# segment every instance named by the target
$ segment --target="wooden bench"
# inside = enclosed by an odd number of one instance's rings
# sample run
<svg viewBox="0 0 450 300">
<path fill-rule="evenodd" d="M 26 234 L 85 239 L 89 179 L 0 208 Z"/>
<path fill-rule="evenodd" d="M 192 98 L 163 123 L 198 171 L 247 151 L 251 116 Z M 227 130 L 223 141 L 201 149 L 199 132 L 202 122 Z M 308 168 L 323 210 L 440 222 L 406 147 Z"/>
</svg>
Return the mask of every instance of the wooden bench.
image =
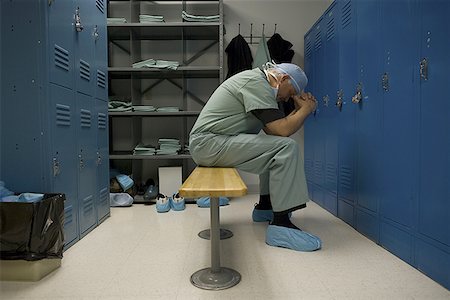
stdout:
<svg viewBox="0 0 450 300">
<path fill-rule="evenodd" d="M 237 171 L 233 168 L 205 167 L 196 167 L 182 186 L 179 191 L 180 195 L 186 198 L 194 198 L 207 196 L 210 197 L 210 224 L 211 256 L 211 267 L 199 270 L 191 276 L 191 283 L 195 286 L 203 289 L 214 290 L 219 290 L 231 287 L 239 283 L 241 276 L 238 272 L 232 269 L 220 266 L 220 232 L 219 209 L 219 197 L 238 197 L 247 194 L 247 188 Z"/>
</svg>

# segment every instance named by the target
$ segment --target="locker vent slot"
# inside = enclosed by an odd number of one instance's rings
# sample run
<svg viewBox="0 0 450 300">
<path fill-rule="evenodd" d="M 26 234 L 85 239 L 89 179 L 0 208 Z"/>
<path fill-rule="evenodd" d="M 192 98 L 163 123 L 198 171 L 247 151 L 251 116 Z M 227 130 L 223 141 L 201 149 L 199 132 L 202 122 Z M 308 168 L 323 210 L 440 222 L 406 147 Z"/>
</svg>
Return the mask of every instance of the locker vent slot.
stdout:
<svg viewBox="0 0 450 300">
<path fill-rule="evenodd" d="M 105 88 L 106 86 L 106 77 L 105 73 L 99 70 L 97 70 L 97 83 L 98 87 Z"/>
<path fill-rule="evenodd" d="M 352 189 L 352 172 L 351 168 L 344 166 L 342 166 L 340 170 L 340 177 L 339 175 L 340 181 L 340 186 L 350 190 Z"/>
<path fill-rule="evenodd" d="M 96 6 L 99 10 L 100 11 L 104 14 L 105 4 L 104 5 L 104 0 L 96 0 Z"/>
<path fill-rule="evenodd" d="M 71 206 L 69 206 L 64 209 L 65 214 L 64 227 L 67 228 L 73 223 L 73 207 Z"/>
<path fill-rule="evenodd" d="M 91 112 L 88 110 L 81 109 L 80 113 L 81 121 L 81 127 L 84 128 L 90 128 L 91 126 Z"/>
<path fill-rule="evenodd" d="M 99 199 L 101 204 L 103 204 L 103 205 L 107 203 L 108 199 L 108 190 L 109 189 L 105 188 L 100 191 L 100 199 Z"/>
<path fill-rule="evenodd" d="M 310 57 L 312 52 L 311 40 L 309 38 L 306 43 L 305 51 L 305 55 L 306 57 Z"/>
<path fill-rule="evenodd" d="M 305 171 L 308 175 L 312 175 L 313 173 L 313 161 L 311 159 L 305 158 Z"/>
<path fill-rule="evenodd" d="M 56 104 L 56 122 L 57 126 L 70 126 L 71 124 L 71 115 L 70 106 L 60 104 Z"/>
<path fill-rule="evenodd" d="M 328 21 L 327 26 L 326 36 L 327 40 L 331 40 L 335 35 L 335 22 L 334 17 Z"/>
<path fill-rule="evenodd" d="M 55 44 L 54 47 L 54 60 L 55 66 L 62 69 L 66 71 L 69 71 L 70 67 L 69 60 L 69 52 L 65 49 Z"/>
<path fill-rule="evenodd" d="M 92 195 L 84 199 L 83 200 L 83 210 L 85 214 L 89 214 L 93 209 L 93 197 Z"/>
<path fill-rule="evenodd" d="M 315 41 L 314 43 L 315 49 L 316 51 L 321 49 L 322 45 L 321 30 L 319 29 L 316 33 L 315 37 Z"/>
<path fill-rule="evenodd" d="M 337 182 L 336 181 L 336 169 L 334 164 L 326 164 L 326 182 L 331 183 Z"/>
<path fill-rule="evenodd" d="M 106 114 L 102 113 L 99 113 L 98 116 L 98 129 L 104 129 L 102 130 L 106 129 Z"/>
<path fill-rule="evenodd" d="M 90 81 L 90 67 L 89 63 L 86 62 L 82 60 L 80 60 L 80 77 L 85 80 Z"/>
<path fill-rule="evenodd" d="M 342 11 L 342 28 L 344 28 L 348 26 L 351 22 L 351 12 L 352 8 L 351 5 L 351 1 L 349 1 L 343 6 Z"/>
<path fill-rule="evenodd" d="M 322 172 L 323 166 L 322 162 L 318 161 L 315 161 L 314 166 L 314 176 L 317 180 L 318 178 L 321 182 L 322 177 L 323 179 Z"/>
</svg>

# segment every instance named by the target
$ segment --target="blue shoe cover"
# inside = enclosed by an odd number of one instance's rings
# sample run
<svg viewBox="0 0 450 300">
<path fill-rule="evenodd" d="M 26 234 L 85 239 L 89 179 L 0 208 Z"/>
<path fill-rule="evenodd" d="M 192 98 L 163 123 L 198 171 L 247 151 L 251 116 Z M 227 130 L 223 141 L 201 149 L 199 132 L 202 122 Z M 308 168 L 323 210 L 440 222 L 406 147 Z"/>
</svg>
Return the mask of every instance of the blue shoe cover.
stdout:
<svg viewBox="0 0 450 300">
<path fill-rule="evenodd" d="M 210 197 L 202 197 L 198 199 L 197 200 L 196 202 L 199 207 L 205 208 L 209 208 L 210 206 Z M 225 197 L 219 197 L 219 206 L 225 206 L 229 204 L 229 199 Z"/>
<path fill-rule="evenodd" d="M 254 208 L 252 214 L 252 218 L 254 222 L 271 222 L 273 219 L 273 211 L 271 210 L 263 210 Z M 292 212 L 289 212 L 289 218 L 291 218 L 292 214 Z"/>
<path fill-rule="evenodd" d="M 179 196 L 178 192 L 176 195 L 175 193 L 171 199 L 170 197 L 170 206 L 172 210 L 177 211 L 181 211 L 185 209 L 185 202 L 184 197 Z"/>
<path fill-rule="evenodd" d="M 157 197 L 156 204 L 156 209 L 158 213 L 162 213 L 167 212 L 170 210 L 170 205 L 171 199 L 161 194 L 160 193 Z"/>
<path fill-rule="evenodd" d="M 321 242 L 320 238 L 306 232 L 296 229 L 273 225 L 269 225 L 267 229 L 266 236 L 266 242 L 268 245 L 286 248 L 298 251 L 313 251 L 317 250 L 321 248 Z"/>
</svg>

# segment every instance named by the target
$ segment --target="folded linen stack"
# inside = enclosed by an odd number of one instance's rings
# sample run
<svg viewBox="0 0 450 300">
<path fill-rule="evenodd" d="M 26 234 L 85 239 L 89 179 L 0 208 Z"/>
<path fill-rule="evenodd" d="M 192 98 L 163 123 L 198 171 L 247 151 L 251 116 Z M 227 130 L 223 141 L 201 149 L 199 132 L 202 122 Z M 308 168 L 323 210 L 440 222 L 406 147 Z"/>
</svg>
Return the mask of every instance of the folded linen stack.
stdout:
<svg viewBox="0 0 450 300">
<path fill-rule="evenodd" d="M 119 112 L 132 111 L 132 103 L 130 102 L 118 101 L 112 100 L 114 101 L 109 101 L 108 106 L 108 110 L 112 112 L 116 111 Z"/>
<path fill-rule="evenodd" d="M 127 22 L 125 18 L 107 18 L 107 24 L 122 24 Z"/>
<path fill-rule="evenodd" d="M 140 143 L 134 148 L 133 153 L 133 155 L 155 155 L 156 149 L 151 145 L 144 145 Z"/>
<path fill-rule="evenodd" d="M 148 59 L 143 61 L 142 61 L 132 64 L 133 69 L 134 68 L 151 68 L 166 69 L 170 69 L 175 70 L 179 67 L 179 62 L 175 61 L 159 60 L 152 59 Z"/>
<path fill-rule="evenodd" d="M 181 147 L 180 143 L 178 139 L 166 138 L 160 138 L 158 141 L 159 147 L 156 151 L 157 154 L 162 155 L 176 155 L 181 148 Z"/>
<path fill-rule="evenodd" d="M 176 112 L 180 111 L 179 107 L 175 107 L 170 106 L 166 107 L 160 107 L 155 110 L 158 112 Z"/>
<path fill-rule="evenodd" d="M 139 17 L 140 23 L 144 23 L 159 22 L 164 22 L 164 16 L 158 15 L 150 15 L 140 14 Z"/>
<path fill-rule="evenodd" d="M 188 14 L 187 12 L 183 11 L 182 12 L 182 18 L 184 21 L 193 22 L 219 22 L 220 20 L 220 15 L 211 15 L 207 16 L 195 15 Z"/>
<path fill-rule="evenodd" d="M 150 105 L 137 105 L 133 106 L 133 111 L 148 112 L 153 112 L 157 109 L 154 106 Z"/>
</svg>

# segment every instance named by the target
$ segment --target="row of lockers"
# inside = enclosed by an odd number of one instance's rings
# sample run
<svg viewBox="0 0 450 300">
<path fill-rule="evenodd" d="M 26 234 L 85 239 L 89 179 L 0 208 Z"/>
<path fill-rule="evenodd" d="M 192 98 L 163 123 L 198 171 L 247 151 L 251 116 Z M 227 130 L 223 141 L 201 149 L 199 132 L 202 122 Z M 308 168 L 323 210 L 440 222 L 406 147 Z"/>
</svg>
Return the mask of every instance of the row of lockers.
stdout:
<svg viewBox="0 0 450 300">
<path fill-rule="evenodd" d="M 64 230 L 66 249 L 85 235 L 109 215 L 109 182 L 107 69 L 106 0 L 76 0 L 54 1 L 41 0 L 37 1 L 1 1 L 0 15 L 2 44 L 1 49 L 1 120 L 0 179 L 5 182 L 8 188 L 16 192 L 64 193 L 66 197 Z"/>
<path fill-rule="evenodd" d="M 333 3 L 305 36 L 305 70 L 310 80 L 307 88 L 315 95 L 319 102 L 318 110 L 305 123 L 305 167 L 310 195 L 312 199 L 359 231 L 448 288 L 450 287 L 450 176 L 450 103 L 448 96 L 450 61 L 450 26 L 447 19 L 450 12 L 450 2 L 441 0 L 419 1 L 414 0 L 372 1 L 338 0 Z"/>
</svg>

